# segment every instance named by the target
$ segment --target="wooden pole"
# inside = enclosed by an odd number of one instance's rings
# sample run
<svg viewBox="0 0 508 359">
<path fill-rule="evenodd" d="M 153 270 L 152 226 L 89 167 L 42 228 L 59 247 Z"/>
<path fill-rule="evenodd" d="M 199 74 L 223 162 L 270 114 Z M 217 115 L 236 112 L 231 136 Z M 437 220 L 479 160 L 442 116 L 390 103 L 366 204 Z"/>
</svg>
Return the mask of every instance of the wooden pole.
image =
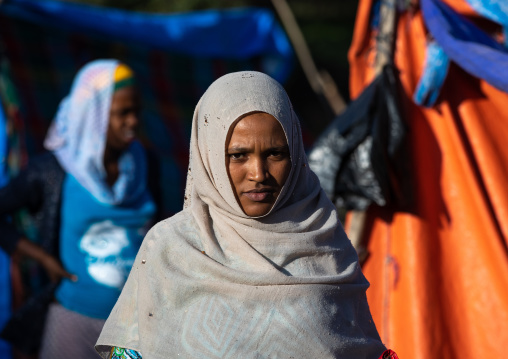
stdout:
<svg viewBox="0 0 508 359">
<path fill-rule="evenodd" d="M 313 90 L 316 94 L 324 96 L 335 115 L 342 113 L 346 109 L 346 104 L 339 91 L 335 83 L 329 74 L 324 71 L 319 72 L 316 67 L 302 33 L 290 8 L 285 0 L 271 0 L 273 5 L 276 10 L 289 37 L 307 79 Z"/>
</svg>

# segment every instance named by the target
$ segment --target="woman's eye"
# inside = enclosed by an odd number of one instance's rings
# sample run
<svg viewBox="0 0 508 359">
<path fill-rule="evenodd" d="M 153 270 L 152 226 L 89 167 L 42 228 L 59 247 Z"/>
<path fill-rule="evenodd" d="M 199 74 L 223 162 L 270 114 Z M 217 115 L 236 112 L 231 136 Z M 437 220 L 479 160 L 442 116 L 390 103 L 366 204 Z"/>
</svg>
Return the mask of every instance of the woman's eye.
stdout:
<svg viewBox="0 0 508 359">
<path fill-rule="evenodd" d="M 286 153 L 284 152 L 278 151 L 274 151 L 270 153 L 270 156 L 278 159 L 281 159 L 286 157 Z"/>
<path fill-rule="evenodd" d="M 230 159 L 237 160 L 243 159 L 244 155 L 243 153 L 232 153 L 234 154 L 229 154 Z"/>
</svg>

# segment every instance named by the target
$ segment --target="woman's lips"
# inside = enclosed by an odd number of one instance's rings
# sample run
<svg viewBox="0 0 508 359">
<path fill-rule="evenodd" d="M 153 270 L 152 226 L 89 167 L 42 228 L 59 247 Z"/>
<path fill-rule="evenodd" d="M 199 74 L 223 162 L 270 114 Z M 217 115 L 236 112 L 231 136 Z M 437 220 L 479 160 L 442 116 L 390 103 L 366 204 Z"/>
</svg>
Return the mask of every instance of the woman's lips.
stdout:
<svg viewBox="0 0 508 359">
<path fill-rule="evenodd" d="M 136 132 L 134 131 L 124 131 L 123 136 L 125 140 L 129 142 L 135 139 L 136 137 Z"/>
<path fill-rule="evenodd" d="M 255 190 L 253 191 L 245 192 L 242 194 L 251 200 L 256 202 L 260 202 L 263 201 L 269 197 L 273 195 L 273 190 Z"/>
</svg>

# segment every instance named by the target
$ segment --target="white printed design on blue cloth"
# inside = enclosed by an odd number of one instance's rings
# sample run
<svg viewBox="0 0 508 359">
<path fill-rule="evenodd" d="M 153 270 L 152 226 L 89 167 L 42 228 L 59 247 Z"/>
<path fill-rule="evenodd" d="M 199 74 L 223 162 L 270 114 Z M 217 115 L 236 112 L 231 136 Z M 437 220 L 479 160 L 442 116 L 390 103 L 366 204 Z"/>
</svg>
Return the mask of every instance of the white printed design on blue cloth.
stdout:
<svg viewBox="0 0 508 359">
<path fill-rule="evenodd" d="M 122 250 L 129 246 L 129 240 L 125 228 L 116 225 L 112 222 L 108 220 L 94 224 L 90 227 L 80 241 L 79 246 L 80 250 L 86 254 L 87 273 L 97 282 L 106 286 L 120 289 L 123 287 L 133 263 L 133 259 L 127 260 L 121 258 L 121 254 Z"/>
</svg>

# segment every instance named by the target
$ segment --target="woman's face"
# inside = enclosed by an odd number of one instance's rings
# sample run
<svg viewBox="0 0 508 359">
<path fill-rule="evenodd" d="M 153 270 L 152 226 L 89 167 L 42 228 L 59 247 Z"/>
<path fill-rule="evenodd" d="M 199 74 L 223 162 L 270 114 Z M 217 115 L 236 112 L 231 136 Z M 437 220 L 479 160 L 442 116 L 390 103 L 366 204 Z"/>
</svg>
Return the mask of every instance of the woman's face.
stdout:
<svg viewBox="0 0 508 359">
<path fill-rule="evenodd" d="M 230 180 L 238 202 L 246 215 L 255 217 L 267 214 L 274 204 L 291 170 L 291 162 L 288 144 L 282 126 L 272 115 L 261 112 L 247 115 L 234 124 L 226 142 L 226 166 Z"/>
<path fill-rule="evenodd" d="M 140 111 L 139 97 L 136 90 L 133 86 L 117 89 L 113 94 L 112 99 L 107 136 L 107 145 L 109 148 L 122 151 L 126 149 L 129 145 L 136 137 L 139 124 L 139 109 Z"/>
</svg>

